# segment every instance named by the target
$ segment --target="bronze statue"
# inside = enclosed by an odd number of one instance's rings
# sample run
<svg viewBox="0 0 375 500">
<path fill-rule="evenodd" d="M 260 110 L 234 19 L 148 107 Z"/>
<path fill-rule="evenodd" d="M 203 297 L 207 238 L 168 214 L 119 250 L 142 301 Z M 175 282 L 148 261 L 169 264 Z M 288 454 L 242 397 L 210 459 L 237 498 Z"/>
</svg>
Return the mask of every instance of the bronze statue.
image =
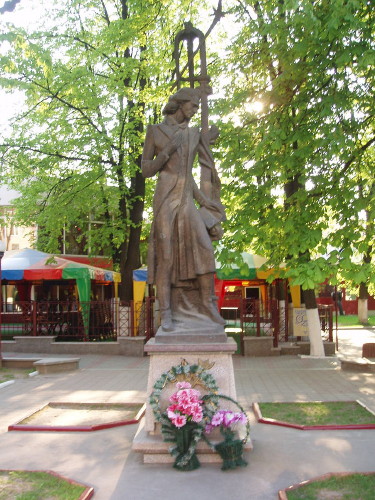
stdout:
<svg viewBox="0 0 375 500">
<path fill-rule="evenodd" d="M 200 325 L 208 325 L 223 330 L 224 321 L 218 311 L 213 290 L 215 266 L 214 252 L 211 239 L 220 239 L 221 233 L 220 222 L 225 219 L 224 209 L 218 198 L 220 185 L 209 147 L 210 137 L 216 134 L 216 129 L 212 129 L 210 134 L 205 138 L 197 127 L 189 127 L 189 122 L 198 110 L 200 102 L 200 89 L 188 88 L 180 88 L 169 100 L 163 110 L 165 118 L 162 123 L 148 126 L 144 147 L 142 161 L 142 172 L 145 177 L 158 176 L 153 203 L 154 218 L 149 242 L 148 281 L 155 284 L 161 312 L 161 328 L 165 333 L 180 329 L 196 328 Z M 193 177 L 193 163 L 197 155 L 202 168 L 208 171 L 211 180 L 210 189 L 199 189 Z"/>
</svg>

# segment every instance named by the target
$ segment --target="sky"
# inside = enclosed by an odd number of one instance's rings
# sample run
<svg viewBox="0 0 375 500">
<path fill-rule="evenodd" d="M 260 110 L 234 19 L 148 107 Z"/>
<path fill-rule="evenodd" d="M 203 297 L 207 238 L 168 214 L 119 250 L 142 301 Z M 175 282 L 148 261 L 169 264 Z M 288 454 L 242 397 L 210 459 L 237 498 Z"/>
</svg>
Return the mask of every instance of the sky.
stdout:
<svg viewBox="0 0 375 500">
<path fill-rule="evenodd" d="M 6 33 L 7 29 L 7 23 L 12 23 L 23 28 L 27 28 L 40 23 L 43 16 L 41 16 L 41 10 L 45 0 L 21 0 L 16 6 L 15 10 L 12 12 L 6 12 L 0 16 L 0 33 Z M 22 101 L 22 93 L 17 92 L 13 94 L 7 93 L 0 89 L 0 107 L 1 111 L 0 116 L 0 132 L 8 128 L 8 123 L 15 110 Z M 0 54 L 7 48 L 3 41 L 0 45 Z M 3 4 L 5 0 L 1 0 Z"/>
<path fill-rule="evenodd" d="M 55 4 L 55 0 L 22 0 L 16 6 L 14 12 L 6 12 L 0 16 L 0 33 L 6 33 L 7 29 L 7 23 L 11 23 L 23 28 L 30 28 L 38 25 L 45 28 L 46 16 L 42 16 L 46 8 L 50 8 Z M 14 115 L 15 110 L 19 109 L 23 101 L 23 95 L 21 92 L 7 93 L 0 88 L 0 136 L 9 129 L 9 119 Z M 0 54 L 6 50 L 6 44 L 0 41 Z M 226 26 L 229 22 L 232 30 L 234 30 L 234 26 L 230 21 L 229 17 L 226 17 Z M 217 0 L 209 0 L 213 7 L 217 7 Z M 0 0 L 2 3 L 6 0 Z M 211 19 L 207 22 L 210 23 Z"/>
</svg>

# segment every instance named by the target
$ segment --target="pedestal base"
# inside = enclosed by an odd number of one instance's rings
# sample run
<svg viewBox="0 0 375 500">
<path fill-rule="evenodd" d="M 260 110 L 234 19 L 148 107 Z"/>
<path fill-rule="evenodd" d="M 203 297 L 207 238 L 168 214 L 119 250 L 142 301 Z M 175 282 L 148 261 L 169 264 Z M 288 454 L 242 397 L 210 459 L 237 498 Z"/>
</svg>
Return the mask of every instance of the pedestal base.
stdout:
<svg viewBox="0 0 375 500">
<path fill-rule="evenodd" d="M 173 463 L 174 459 L 169 453 L 170 444 L 163 441 L 159 425 L 155 420 L 152 408 L 149 403 L 148 399 L 154 388 L 155 383 L 163 373 L 167 372 L 174 366 L 180 365 L 183 360 L 191 365 L 203 363 L 210 367 L 207 371 L 212 374 L 219 388 L 219 394 L 223 394 L 237 400 L 232 357 L 237 348 L 237 344 L 231 337 L 224 342 L 210 343 L 163 344 L 157 343 L 152 338 L 145 346 L 145 350 L 151 358 L 149 371 L 147 393 L 146 414 L 140 425 L 133 442 L 132 450 L 142 453 L 144 463 Z M 221 457 L 204 442 L 200 441 L 197 449 L 200 463 L 221 463 Z M 172 382 L 165 387 L 160 398 L 160 408 L 166 408 L 169 404 L 169 397 L 175 390 L 175 384 Z M 252 444 L 250 440 L 245 446 L 245 451 L 252 450 Z M 205 391 L 203 387 L 197 387 L 203 395 Z"/>
<path fill-rule="evenodd" d="M 199 343 L 175 344 L 157 344 L 153 338 L 145 345 L 145 350 L 150 356 L 150 362 L 147 391 L 147 397 L 149 397 L 153 390 L 155 382 L 159 379 L 162 374 L 170 370 L 173 366 L 177 366 L 184 360 L 191 365 L 199 363 L 199 360 L 213 366 L 208 371 L 212 374 L 219 388 L 219 393 L 224 394 L 236 400 L 236 395 L 232 356 L 236 350 L 237 346 L 234 340 L 230 338 L 224 343 L 213 343 L 203 344 Z M 145 427 L 146 431 L 151 432 L 155 431 L 155 421 L 153 411 L 148 401 L 146 402 L 146 422 Z M 174 384 L 169 384 L 165 389 L 160 400 L 160 406 L 165 409 L 169 404 L 169 398 L 175 389 Z"/>
<path fill-rule="evenodd" d="M 180 345 L 193 344 L 201 344 L 212 343 L 216 344 L 221 343 L 226 343 L 227 337 L 223 327 L 218 326 L 214 327 L 207 326 L 207 328 L 198 330 L 194 328 L 180 330 L 176 329 L 171 332 L 166 332 L 160 326 L 154 339 L 156 344 L 176 344 Z"/>
<path fill-rule="evenodd" d="M 132 448 L 134 452 L 143 453 L 143 464 L 174 464 L 175 458 L 170 455 L 169 450 L 171 443 L 164 442 L 160 433 L 161 432 L 150 433 L 145 430 L 145 421 L 143 418 L 134 437 Z M 218 453 L 211 449 L 205 441 L 199 441 L 197 448 L 197 454 L 201 464 L 208 464 L 213 463 L 222 464 L 222 459 Z M 249 452 L 254 448 L 250 438 L 244 446 L 244 453 Z"/>
</svg>

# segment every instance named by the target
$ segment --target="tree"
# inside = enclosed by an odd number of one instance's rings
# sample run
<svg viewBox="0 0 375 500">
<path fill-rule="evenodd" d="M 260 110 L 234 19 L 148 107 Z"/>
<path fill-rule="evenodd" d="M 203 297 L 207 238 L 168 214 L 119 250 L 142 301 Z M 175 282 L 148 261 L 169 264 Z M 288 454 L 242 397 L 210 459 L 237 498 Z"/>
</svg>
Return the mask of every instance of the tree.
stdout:
<svg viewBox="0 0 375 500">
<path fill-rule="evenodd" d="M 79 228 L 76 243 L 86 243 L 92 254 L 105 253 L 113 257 L 122 274 L 122 299 L 131 299 L 132 270 L 140 266 L 140 242 L 145 194 L 145 182 L 140 172 L 141 153 L 145 124 L 159 118 L 157 110 L 168 94 L 167 86 L 173 72 L 172 50 L 174 37 L 186 16 L 195 20 L 199 6 L 201 15 L 205 8 L 204 2 L 145 0 L 70 0 L 62 6 L 54 6 L 46 15 L 48 29 L 29 32 L 13 26 L 1 38 L 2 44 L 9 43 L 9 48 L 1 58 L 1 85 L 11 91 L 19 89 L 26 94 L 26 104 L 13 122 L 13 133 L 1 146 L 3 175 L 23 194 L 17 205 L 18 218 L 24 223 L 37 223 L 40 228 L 40 244 L 45 251 L 56 252 L 64 231 Z"/>
<path fill-rule="evenodd" d="M 374 220 L 374 201 L 375 187 L 373 177 L 374 151 L 369 151 L 361 157 L 361 161 L 357 166 L 357 174 L 353 179 L 356 185 L 357 189 L 353 191 L 353 199 L 357 204 L 357 209 L 350 218 L 347 224 L 346 233 L 344 233 L 339 229 L 337 232 L 337 243 L 342 249 L 340 253 L 341 266 L 341 270 L 340 274 L 343 281 L 353 290 L 357 290 L 358 300 L 358 316 L 359 322 L 365 325 L 368 324 L 368 301 L 369 291 L 374 295 L 375 287 L 374 288 L 375 280 L 373 258 Z"/>
<path fill-rule="evenodd" d="M 222 188 L 228 199 L 237 198 L 230 214 L 229 235 L 241 250 L 251 241 L 253 249 L 268 257 L 270 264 L 277 267 L 286 262 L 284 274 L 294 284 L 302 287 L 309 320 L 312 354 L 323 354 L 314 288 L 328 277 L 334 281 L 338 270 L 344 263 L 342 253 L 349 254 L 344 246 L 344 231 L 354 228 L 350 220 L 361 211 L 356 178 L 361 169 L 363 155 L 373 147 L 373 93 L 368 93 L 374 83 L 374 68 L 370 64 L 373 53 L 371 42 L 373 34 L 372 12 L 369 3 L 364 0 L 315 0 L 240 1 L 233 14 L 245 20 L 231 47 L 226 66 L 229 70 L 227 92 L 222 103 L 218 103 L 218 111 L 227 118 L 221 144 L 223 171 L 231 174 Z M 357 270 L 351 253 L 345 261 L 352 276 Z M 263 108 L 261 114 L 254 113 L 251 107 L 261 101 Z M 230 111 L 225 104 L 230 98 L 232 94 Z M 373 212 L 373 201 L 367 200 Z M 348 237 L 348 241 L 359 242 Z"/>
</svg>

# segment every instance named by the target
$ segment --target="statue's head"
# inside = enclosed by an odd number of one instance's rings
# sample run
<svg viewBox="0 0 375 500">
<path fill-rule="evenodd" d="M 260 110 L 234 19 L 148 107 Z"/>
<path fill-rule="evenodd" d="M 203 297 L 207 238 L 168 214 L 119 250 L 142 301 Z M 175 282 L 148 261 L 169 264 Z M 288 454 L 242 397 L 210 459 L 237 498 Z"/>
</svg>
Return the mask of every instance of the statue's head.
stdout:
<svg viewBox="0 0 375 500">
<path fill-rule="evenodd" d="M 199 107 L 200 99 L 200 90 L 187 87 L 179 89 L 176 93 L 169 97 L 168 103 L 167 103 L 162 112 L 165 115 L 175 114 L 182 104 L 186 102 L 191 102 Z"/>
</svg>

